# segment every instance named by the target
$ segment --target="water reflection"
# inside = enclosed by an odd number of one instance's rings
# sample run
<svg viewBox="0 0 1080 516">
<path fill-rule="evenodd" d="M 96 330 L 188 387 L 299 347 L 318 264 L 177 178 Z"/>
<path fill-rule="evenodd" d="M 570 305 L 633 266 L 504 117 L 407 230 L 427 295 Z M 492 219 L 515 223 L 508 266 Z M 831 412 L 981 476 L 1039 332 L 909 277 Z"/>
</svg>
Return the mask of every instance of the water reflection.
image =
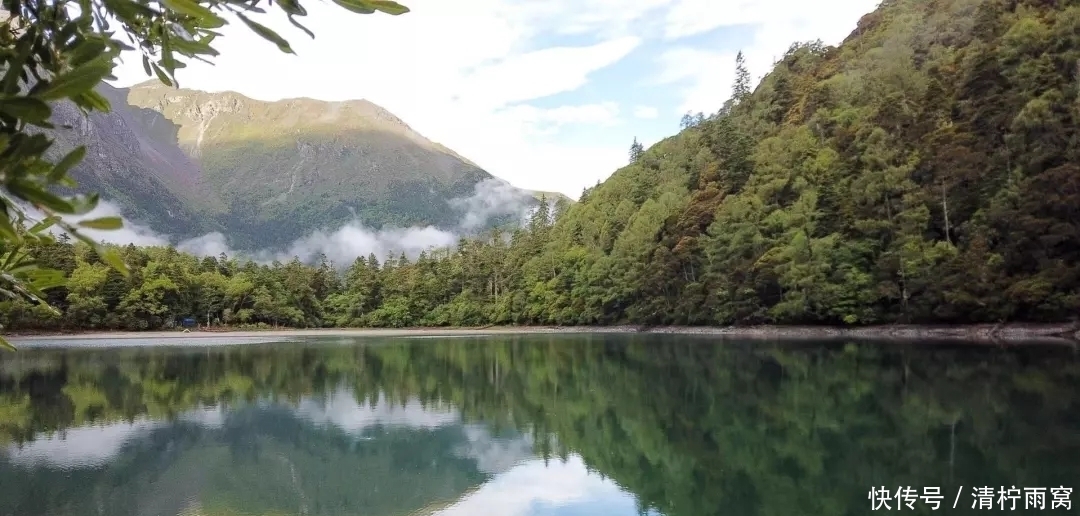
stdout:
<svg viewBox="0 0 1080 516">
<path fill-rule="evenodd" d="M 153 428 L 162 426 L 161 423 L 143 419 L 133 423 L 120 423 L 71 428 L 45 435 L 26 443 L 8 445 L 6 452 L 7 458 L 11 463 L 27 467 L 39 467 L 64 469 L 81 468 L 92 468 L 105 466 L 119 454 L 125 443 L 147 433 Z"/>
<path fill-rule="evenodd" d="M 1075 390 L 1080 371 L 1075 350 L 1065 348 L 836 344 L 718 343 L 684 337 L 575 336 L 516 338 L 280 343 L 205 348 L 25 349 L 0 359 L 0 515 L 421 515 L 633 515 L 642 512 L 672 516 L 723 514 L 866 514 L 869 486 L 1000 486 L 1067 486 L 1080 476 L 1080 420 Z M 968 513 L 966 499 L 953 512 Z"/>
</svg>

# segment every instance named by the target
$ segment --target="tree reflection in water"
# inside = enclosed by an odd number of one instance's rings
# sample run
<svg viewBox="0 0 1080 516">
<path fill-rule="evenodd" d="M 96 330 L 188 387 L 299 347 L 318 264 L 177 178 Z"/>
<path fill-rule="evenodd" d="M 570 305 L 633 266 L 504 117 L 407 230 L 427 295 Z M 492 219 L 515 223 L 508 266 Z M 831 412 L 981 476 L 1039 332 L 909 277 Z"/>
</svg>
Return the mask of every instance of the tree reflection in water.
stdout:
<svg viewBox="0 0 1080 516">
<path fill-rule="evenodd" d="M 548 458 L 580 456 L 585 465 L 633 494 L 642 508 L 672 516 L 724 514 L 866 514 L 870 486 L 940 486 L 947 496 L 943 509 L 969 513 L 970 494 L 950 509 L 957 486 L 1056 487 L 1080 478 L 1080 419 L 1075 392 L 1080 369 L 1075 351 L 1069 348 L 845 343 L 718 342 L 699 337 L 574 335 L 512 338 L 359 340 L 348 345 L 315 342 L 188 349 L 167 348 L 32 350 L 3 356 L 0 366 L 0 436 L 10 449 L 0 461 L 0 514 L 78 514 L 108 506 L 110 514 L 176 513 L 195 503 L 205 514 L 404 514 L 446 506 L 528 455 L 530 448 Z M 26 468 L 34 446 L 56 432 L 121 432 L 148 431 L 149 438 L 125 441 L 121 450 L 66 464 L 47 449 L 37 455 L 53 459 L 53 467 Z M 420 420 L 392 422 L 375 412 L 386 406 L 408 407 Z M 325 424 L 345 399 L 352 423 Z M 481 468 L 480 449 L 501 442 L 497 453 Z M 303 407 L 322 407 L 319 418 Z"/>
</svg>

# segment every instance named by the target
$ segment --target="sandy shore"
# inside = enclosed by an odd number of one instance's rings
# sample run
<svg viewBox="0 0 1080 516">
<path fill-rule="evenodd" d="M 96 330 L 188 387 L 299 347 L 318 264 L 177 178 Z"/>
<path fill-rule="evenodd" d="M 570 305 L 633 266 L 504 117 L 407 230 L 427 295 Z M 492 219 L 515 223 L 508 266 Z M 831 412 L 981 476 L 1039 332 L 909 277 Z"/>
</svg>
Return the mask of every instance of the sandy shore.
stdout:
<svg viewBox="0 0 1080 516">
<path fill-rule="evenodd" d="M 709 327 L 692 327 L 584 326 L 565 327 L 553 326 L 499 326 L 479 328 L 419 328 L 391 329 L 373 328 L 206 331 L 193 330 L 187 333 L 178 330 L 137 332 L 94 332 L 21 335 L 13 334 L 7 337 L 15 343 L 20 341 L 51 340 L 61 337 L 101 340 L 130 339 L 151 339 L 220 337 L 262 337 L 281 338 L 314 336 L 337 337 L 402 337 L 488 335 L 566 334 L 583 333 L 622 333 L 708 335 L 744 339 L 863 339 L 917 341 L 934 340 L 992 342 L 1048 342 L 1075 344 L 1080 343 L 1080 324 L 1019 324 L 944 326 L 892 325 L 861 327 L 789 326 Z"/>
</svg>

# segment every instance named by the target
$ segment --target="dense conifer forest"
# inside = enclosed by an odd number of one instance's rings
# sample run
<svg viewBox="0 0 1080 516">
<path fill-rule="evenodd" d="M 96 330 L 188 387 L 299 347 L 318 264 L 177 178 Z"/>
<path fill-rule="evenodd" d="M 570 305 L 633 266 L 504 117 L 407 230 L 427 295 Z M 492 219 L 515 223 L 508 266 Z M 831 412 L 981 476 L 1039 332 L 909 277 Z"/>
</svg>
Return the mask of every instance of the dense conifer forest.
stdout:
<svg viewBox="0 0 1080 516">
<path fill-rule="evenodd" d="M 351 264 L 251 263 L 225 257 L 199 259 L 168 248 L 123 248 L 134 273 L 126 279 L 101 262 L 90 248 L 64 241 L 38 246 L 37 259 L 70 275 L 70 285 L 48 293 L 60 316 L 24 301 L 0 302 L 0 321 L 6 329 L 158 329 L 186 316 L 217 324 L 260 324 L 304 327 L 523 324 L 802 324 L 953 323 L 1073 320 L 1080 311 L 1080 139 L 1080 7 L 1074 3 L 1037 0 L 886 0 L 837 48 L 815 43 L 794 45 L 755 89 L 740 59 L 731 97 L 716 113 L 685 116 L 681 132 L 645 150 L 635 141 L 628 165 L 566 207 L 543 204 L 525 227 L 462 241 L 454 250 L 433 250 L 415 259 L 369 256 Z"/>
</svg>

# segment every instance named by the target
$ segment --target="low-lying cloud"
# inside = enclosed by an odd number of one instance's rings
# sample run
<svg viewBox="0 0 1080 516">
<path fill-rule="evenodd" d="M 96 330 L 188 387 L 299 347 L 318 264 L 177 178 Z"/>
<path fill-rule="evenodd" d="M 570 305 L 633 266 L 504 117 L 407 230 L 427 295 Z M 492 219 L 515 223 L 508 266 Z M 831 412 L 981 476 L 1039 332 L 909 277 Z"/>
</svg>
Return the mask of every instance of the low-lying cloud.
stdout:
<svg viewBox="0 0 1080 516">
<path fill-rule="evenodd" d="M 474 230 L 481 227 L 490 220 L 496 217 L 512 215 L 520 215 L 522 223 L 530 214 L 534 199 L 530 194 L 513 186 L 508 182 L 495 178 L 491 178 L 480 182 L 475 185 L 473 195 L 466 198 L 459 198 L 449 201 L 451 206 L 465 212 L 460 223 L 461 228 L 467 230 Z"/>
<path fill-rule="evenodd" d="M 74 223 L 84 220 L 108 216 L 120 216 L 124 218 L 124 228 L 117 230 L 81 230 L 84 234 L 98 241 L 122 245 L 155 246 L 175 245 L 178 250 L 199 256 L 239 256 L 266 263 L 276 260 L 284 262 L 297 258 L 306 263 L 312 263 L 322 256 L 338 264 L 349 264 L 357 258 L 373 254 L 381 260 L 388 256 L 403 253 L 411 259 L 426 250 L 451 247 L 462 237 L 474 233 L 490 221 L 502 217 L 513 217 L 524 223 L 534 210 L 534 198 L 527 192 L 519 189 L 500 179 L 492 178 L 476 183 L 472 196 L 449 199 L 450 206 L 461 212 L 461 217 L 455 228 L 448 230 L 430 226 L 402 228 L 388 227 L 377 229 L 365 226 L 357 220 L 351 221 L 334 230 L 318 230 L 296 240 L 284 249 L 268 249 L 246 250 L 232 248 L 226 235 L 218 231 L 185 240 L 175 239 L 122 216 L 122 210 L 115 204 L 103 200 L 92 212 L 79 216 L 64 217 L 68 221 Z"/>
</svg>

